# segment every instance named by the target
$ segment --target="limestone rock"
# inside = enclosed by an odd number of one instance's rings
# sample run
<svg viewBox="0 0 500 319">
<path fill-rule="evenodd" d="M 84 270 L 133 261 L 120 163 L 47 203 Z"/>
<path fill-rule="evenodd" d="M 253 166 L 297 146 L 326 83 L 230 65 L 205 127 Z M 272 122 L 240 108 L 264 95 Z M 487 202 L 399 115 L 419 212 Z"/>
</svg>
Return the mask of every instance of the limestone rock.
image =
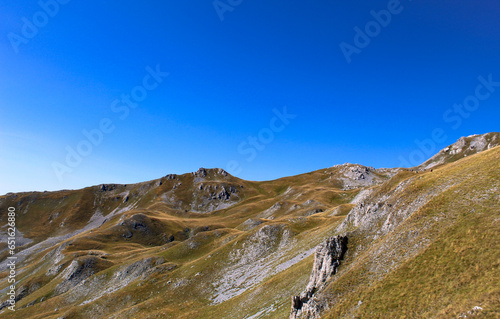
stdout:
<svg viewBox="0 0 500 319">
<path fill-rule="evenodd" d="M 341 261 L 342 260 L 347 249 L 347 244 L 348 240 L 347 236 L 337 236 L 335 237 L 331 237 L 317 247 L 315 253 L 313 267 L 309 282 L 304 292 L 299 296 L 292 297 L 292 305 L 290 319 L 303 318 L 319 318 L 320 308 L 313 298 L 314 294 L 325 287 L 329 278 L 336 273 Z"/>
<path fill-rule="evenodd" d="M 113 184 L 101 184 L 99 188 L 100 191 L 103 192 L 115 190 L 117 185 Z"/>
<path fill-rule="evenodd" d="M 205 168 L 199 168 L 197 172 L 196 172 L 193 174 L 197 177 L 205 177 L 207 176 L 207 172 Z"/>
</svg>

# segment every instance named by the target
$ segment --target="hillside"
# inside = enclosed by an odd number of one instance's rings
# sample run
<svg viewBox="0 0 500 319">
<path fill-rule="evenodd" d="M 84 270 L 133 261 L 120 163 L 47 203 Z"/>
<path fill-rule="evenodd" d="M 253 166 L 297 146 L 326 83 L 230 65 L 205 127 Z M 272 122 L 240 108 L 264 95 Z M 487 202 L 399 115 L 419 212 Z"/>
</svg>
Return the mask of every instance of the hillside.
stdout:
<svg viewBox="0 0 500 319">
<path fill-rule="evenodd" d="M 17 244 L 16 312 L 8 310 L 5 300 L 8 289 L 7 246 L 3 237 L 0 245 L 0 315 L 4 318 L 287 318 L 295 308 L 294 318 L 457 318 L 464 315 L 490 318 L 500 315 L 499 259 L 500 207 L 500 134 L 491 133 L 461 139 L 417 168 L 376 169 L 356 164 L 343 164 L 300 175 L 262 182 L 244 181 L 220 169 L 200 169 L 196 172 L 180 175 L 169 174 L 159 179 L 132 185 L 105 184 L 78 190 L 8 194 L 0 197 L 0 222 L 6 226 L 8 206 L 16 208 Z M 292 297 L 304 292 L 308 297 L 300 299 L 292 308 Z"/>
</svg>

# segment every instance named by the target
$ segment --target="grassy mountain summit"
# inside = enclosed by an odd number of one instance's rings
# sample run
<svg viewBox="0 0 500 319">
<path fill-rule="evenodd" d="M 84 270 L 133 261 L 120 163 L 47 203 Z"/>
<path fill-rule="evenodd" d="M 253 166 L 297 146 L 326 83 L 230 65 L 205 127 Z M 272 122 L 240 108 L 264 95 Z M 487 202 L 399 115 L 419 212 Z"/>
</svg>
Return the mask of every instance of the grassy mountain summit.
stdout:
<svg viewBox="0 0 500 319">
<path fill-rule="evenodd" d="M 464 138 L 446 148 L 418 168 L 375 169 L 357 164 L 345 164 L 272 181 L 258 182 L 241 180 L 220 169 L 200 169 L 196 172 L 180 175 L 168 175 L 156 180 L 130 185 L 106 184 L 74 190 L 9 194 L 0 197 L 0 221 L 6 226 L 8 206 L 16 209 L 17 245 L 16 312 L 7 309 L 8 274 L 6 241 L 2 240 L 0 254 L 0 317 L 6 318 L 287 318 L 291 315 L 292 298 L 309 288 L 308 294 L 295 311 L 295 318 L 454 318 L 475 316 L 487 318 L 500 316 L 499 240 L 500 226 L 500 133 L 491 133 Z M 315 253 L 317 246 L 325 250 L 332 236 L 345 236 L 346 251 L 328 274 L 318 262 L 332 262 L 326 251 Z"/>
</svg>

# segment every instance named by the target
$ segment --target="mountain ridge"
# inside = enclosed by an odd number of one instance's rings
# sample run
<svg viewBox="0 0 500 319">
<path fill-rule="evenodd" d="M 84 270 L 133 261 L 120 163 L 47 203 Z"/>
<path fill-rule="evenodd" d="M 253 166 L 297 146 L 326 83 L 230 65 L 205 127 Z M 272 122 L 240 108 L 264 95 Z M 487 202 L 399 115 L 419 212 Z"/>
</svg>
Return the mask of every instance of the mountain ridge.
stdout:
<svg viewBox="0 0 500 319">
<path fill-rule="evenodd" d="M 0 219 L 5 225 L 7 208 L 16 207 L 19 270 L 16 297 L 16 313 L 8 313 L 4 299 L 0 313 L 7 318 L 127 318 L 139 315 L 149 318 L 281 318 L 290 316 L 291 297 L 299 294 L 308 286 L 316 248 L 333 236 L 344 235 L 349 238 L 346 255 L 337 270 L 310 298 L 319 308 L 299 318 L 348 317 L 376 311 L 381 316 L 407 315 L 416 311 L 415 304 L 410 302 L 398 312 L 391 307 L 379 309 L 365 300 L 360 304 L 353 299 L 361 287 L 370 287 L 362 295 L 375 300 L 378 296 L 376 286 L 384 287 L 386 275 L 401 287 L 401 293 L 412 296 L 400 279 L 402 267 L 429 260 L 427 250 L 446 242 L 443 236 L 457 237 L 450 229 L 458 227 L 457 234 L 463 232 L 462 221 L 480 220 L 476 228 L 488 236 L 490 242 L 496 238 L 492 221 L 498 218 L 498 168 L 500 149 L 491 143 L 499 140 L 498 133 L 487 133 L 486 146 L 469 149 L 481 136 L 464 137 L 462 150 L 431 167 L 380 169 L 349 163 L 265 182 L 246 181 L 233 176 L 221 169 L 204 169 L 180 175 L 170 174 L 158 179 L 135 184 L 102 184 L 78 190 L 9 194 L 0 196 Z M 500 292 L 482 281 L 489 292 L 478 305 L 466 303 L 463 295 L 456 295 L 456 309 L 446 307 L 419 314 L 424 317 L 443 317 L 468 311 L 476 306 L 484 308 L 480 313 L 498 314 L 498 308 L 491 302 Z M 6 291 L 6 244 L 0 244 L 0 294 Z M 485 267 L 482 263 L 470 261 L 485 278 L 494 278 L 494 268 Z M 481 253 L 485 261 L 492 262 L 493 251 L 486 246 Z M 443 277 L 453 283 L 459 279 L 452 273 Z M 475 281 L 471 279 L 471 291 L 477 292 Z M 470 242 L 463 242 L 458 248 L 470 247 Z M 335 294 L 343 296 L 341 304 Z"/>
</svg>

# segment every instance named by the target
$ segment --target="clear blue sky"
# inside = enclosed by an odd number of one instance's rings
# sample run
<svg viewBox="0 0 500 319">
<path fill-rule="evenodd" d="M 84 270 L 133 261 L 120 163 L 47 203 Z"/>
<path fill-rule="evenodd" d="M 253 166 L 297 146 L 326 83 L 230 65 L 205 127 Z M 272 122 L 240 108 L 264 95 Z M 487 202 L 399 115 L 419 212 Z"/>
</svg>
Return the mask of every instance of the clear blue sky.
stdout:
<svg viewBox="0 0 500 319">
<path fill-rule="evenodd" d="M 476 88 L 484 81 L 500 82 L 500 7 L 497 0 L 444 0 L 358 1 L 308 1 L 220 0 L 215 9 L 213 1 L 61 1 L 42 0 L 46 11 L 35 0 L 3 1 L 0 5 L 0 193 L 77 188 L 103 183 L 131 183 L 157 178 L 169 173 L 185 173 L 204 167 L 221 167 L 242 178 L 253 180 L 265 180 L 311 171 L 348 161 L 376 167 L 392 167 L 417 161 L 419 152 L 428 156 L 462 136 L 499 130 L 500 86 L 481 87 L 477 98 Z M 152 76 L 145 79 L 148 91 L 141 87 L 147 67 L 169 73 L 157 86 Z M 355 26 L 364 31 L 367 25 L 373 37 L 368 44 L 356 41 L 363 48 L 355 47 Z M 139 98 L 144 91 L 148 95 L 133 108 L 119 101 L 121 96 L 133 93 Z M 392 9 L 389 22 L 386 14 L 379 31 L 370 10 L 378 11 Z M 431 140 L 434 129 L 441 129 L 445 137 L 421 148 L 414 140 Z M 99 129 L 104 118 L 106 133 L 94 135 L 96 145 L 81 132 Z M 460 114 L 451 108 L 467 99 L 473 111 Z M 80 144 L 81 157 L 67 161 L 69 147 L 75 151 Z M 274 117 L 285 108 L 296 117 L 283 120 Z M 346 57 L 341 48 L 342 42 L 358 51 Z"/>
</svg>

